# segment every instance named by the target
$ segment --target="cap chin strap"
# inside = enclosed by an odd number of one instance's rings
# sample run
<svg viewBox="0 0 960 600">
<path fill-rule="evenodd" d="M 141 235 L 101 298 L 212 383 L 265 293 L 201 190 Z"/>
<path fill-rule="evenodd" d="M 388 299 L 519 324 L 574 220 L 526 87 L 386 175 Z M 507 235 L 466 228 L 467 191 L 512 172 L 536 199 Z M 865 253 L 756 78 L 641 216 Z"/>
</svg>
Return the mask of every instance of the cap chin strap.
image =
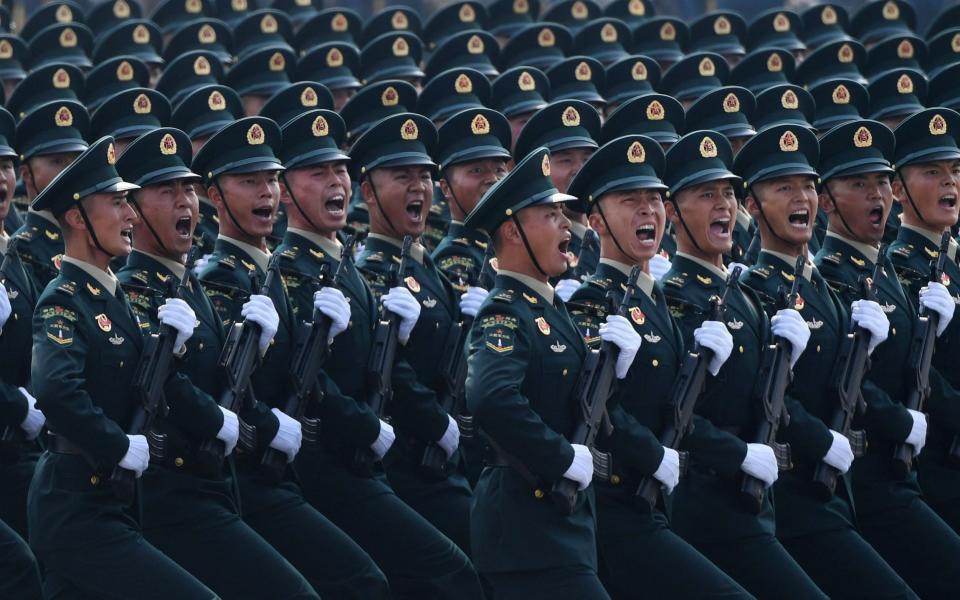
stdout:
<svg viewBox="0 0 960 600">
<path fill-rule="evenodd" d="M 25 166 L 26 166 L 30 176 L 32 184 L 38 195 L 39 195 L 40 191 L 37 187 L 36 178 L 30 164 L 30 158 L 24 161 Z"/>
<path fill-rule="evenodd" d="M 677 217 L 678 217 L 683 228 L 694 247 L 702 254 L 706 254 L 700 246 L 690 231 L 684 219 L 678 202 L 674 199 L 668 200 L 673 203 Z"/>
<path fill-rule="evenodd" d="M 844 217 L 840 209 L 839 205 L 834 196 L 829 188 L 828 183 L 824 182 L 822 187 L 826 191 L 828 196 L 833 204 L 836 213 L 849 234 L 853 237 L 855 236 L 854 232 Z"/>
<path fill-rule="evenodd" d="M 461 212 L 464 219 L 469 213 L 469 211 L 465 210 L 454 192 L 453 187 L 449 180 L 444 174 L 444 179 L 447 179 L 450 196 L 453 200 L 453 201 Z"/>
<path fill-rule="evenodd" d="M 213 183 L 218 192 L 221 197 L 222 202 L 230 219 L 240 232 L 249 238 L 252 239 L 259 237 L 253 235 L 248 232 L 241 226 L 230 208 L 225 195 L 219 183 L 219 179 L 214 178 Z"/>
<path fill-rule="evenodd" d="M 139 215 L 140 219 L 146 226 L 160 247 L 163 251 L 165 255 L 169 255 L 170 253 L 168 249 L 162 241 L 152 225 L 146 217 L 141 207 L 131 191 L 129 194 L 129 200 L 136 210 Z"/>
<path fill-rule="evenodd" d="M 99 241 L 93 226 L 81 202 L 78 201 L 76 205 L 84 221 L 86 229 L 91 236 L 96 248 L 108 256 L 113 257 L 118 256 L 106 250 Z"/>
<path fill-rule="evenodd" d="M 902 170 L 899 166 L 896 170 L 896 174 L 901 180 L 904 192 L 913 210 L 921 221 L 925 224 L 935 229 L 925 218 L 915 203 L 909 190 L 905 179 L 902 173 Z"/>
<path fill-rule="evenodd" d="M 528 239 L 520 222 L 516 214 L 514 214 L 510 217 L 515 224 L 519 232 L 526 251 L 534 266 L 540 274 L 549 279 L 549 275 L 545 272 L 539 263 L 529 243 Z"/>
<path fill-rule="evenodd" d="M 787 246 L 794 246 L 794 243 L 787 240 L 778 233 L 772 226 L 769 220 L 766 216 L 762 207 L 762 202 L 752 186 L 748 186 L 748 192 L 750 196 L 754 197 L 760 215 L 767 227 L 774 237 Z"/>
<path fill-rule="evenodd" d="M 626 252 L 619 242 L 610 225 L 604 213 L 599 201 L 593 206 L 595 206 L 608 232 L 610 237 L 621 254 L 628 257 L 632 260 L 637 261 L 636 257 L 633 257 L 630 253 Z"/>
<path fill-rule="evenodd" d="M 307 222 L 314 231 L 319 232 L 320 229 L 305 212 L 296 197 L 284 173 L 281 173 L 280 177 L 283 181 L 284 185 L 293 204 L 301 215 Z M 346 209 L 346 198 L 344 208 Z"/>
<path fill-rule="evenodd" d="M 391 230 L 392 230 L 398 239 L 405 237 L 394 225 L 386 212 L 383 208 L 383 204 L 380 199 L 372 178 L 368 175 L 366 180 L 370 183 L 370 187 L 377 202 L 379 212 L 383 216 Z"/>
</svg>

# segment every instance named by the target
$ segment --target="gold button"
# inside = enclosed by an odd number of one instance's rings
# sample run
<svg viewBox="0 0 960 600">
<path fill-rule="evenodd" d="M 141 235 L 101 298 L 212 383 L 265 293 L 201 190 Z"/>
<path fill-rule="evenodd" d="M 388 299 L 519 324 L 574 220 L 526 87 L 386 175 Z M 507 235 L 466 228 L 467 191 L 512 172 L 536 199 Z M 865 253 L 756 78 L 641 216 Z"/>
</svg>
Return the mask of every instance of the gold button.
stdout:
<svg viewBox="0 0 960 600">
<path fill-rule="evenodd" d="M 90 477 L 90 481 L 91 485 L 96 486 L 99 484 L 99 477 L 95 474 Z"/>
<path fill-rule="evenodd" d="M 352 320 L 348 322 L 348 328 L 352 328 L 353 326 L 353 322 Z"/>
<path fill-rule="evenodd" d="M 179 467 L 183 467 L 184 461 L 182 457 L 176 457 L 174 461 L 175 466 Z"/>
<path fill-rule="evenodd" d="M 821 345 L 818 344 L 816 348 L 816 352 L 821 352 Z"/>
<path fill-rule="evenodd" d="M 621 482 L 621 478 L 617 475 L 611 475 L 610 482 L 614 485 L 619 485 Z"/>
<path fill-rule="evenodd" d="M 741 344 L 738 349 L 740 354 L 744 353 L 744 348 Z"/>
<path fill-rule="evenodd" d="M 896 336 L 896 329 L 895 327 L 891 329 L 892 335 Z"/>
<path fill-rule="evenodd" d="M 120 365 L 121 369 L 124 365 L 124 361 L 120 361 L 119 367 Z"/>
<path fill-rule="evenodd" d="M 564 369 L 562 373 L 562 376 L 566 376 L 568 372 L 568 369 Z"/>
<path fill-rule="evenodd" d="M 198 351 L 202 351 L 203 349 L 203 344 L 201 341 L 198 346 Z"/>
<path fill-rule="evenodd" d="M 535 498 L 540 499 L 544 498 L 545 494 L 541 489 L 536 489 L 535 488 L 534 493 Z"/>
<path fill-rule="evenodd" d="M 653 367 L 657 367 L 659 366 L 659 362 L 657 359 L 653 359 L 651 364 L 652 364 Z"/>
</svg>

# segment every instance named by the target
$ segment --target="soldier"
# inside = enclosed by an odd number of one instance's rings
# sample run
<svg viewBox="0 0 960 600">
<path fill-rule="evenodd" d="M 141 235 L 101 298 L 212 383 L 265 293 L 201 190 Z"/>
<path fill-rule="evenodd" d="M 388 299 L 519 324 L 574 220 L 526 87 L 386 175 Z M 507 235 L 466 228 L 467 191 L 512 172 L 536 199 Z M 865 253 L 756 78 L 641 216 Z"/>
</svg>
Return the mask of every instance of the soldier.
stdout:
<svg viewBox="0 0 960 600">
<path fill-rule="evenodd" d="M 220 231 L 213 254 L 199 275 L 222 323 L 228 327 L 241 318 L 261 326 L 259 345 L 263 360 L 250 382 L 257 404 L 242 411 L 239 418 L 254 429 L 254 448 L 236 456 L 238 485 L 245 521 L 281 553 L 322 596 L 385 598 L 389 592 L 385 576 L 361 548 L 307 503 L 289 468 L 280 483 L 263 476 L 260 470 L 261 457 L 268 447 L 284 453 L 292 463 L 300 447 L 302 435 L 300 422 L 281 411 L 287 399 L 290 363 L 294 345 L 295 321 L 286 291 L 280 278 L 273 281 L 268 295 L 261 295 L 251 281 L 250 270 L 263 283 L 270 258 L 264 242 L 271 230 L 280 197 L 278 175 L 284 169 L 273 149 L 280 146 L 280 128 L 272 121 L 262 117 L 250 117 L 233 122 L 214 134 L 194 157 L 192 169 L 204 175 L 208 197 L 216 206 L 220 220 Z M 223 383 L 217 372 L 191 372 L 192 380 L 209 393 L 216 393 Z M 342 330 L 344 313 L 341 309 L 332 315 Z"/>
<path fill-rule="evenodd" d="M 264 47 L 247 54 L 230 68 L 223 83 L 235 90 L 242 99 L 245 116 L 257 115 L 266 101 L 275 93 L 285 88 L 290 84 L 296 57 L 291 51 L 282 47 L 276 49 L 269 47 Z"/>
<path fill-rule="evenodd" d="M 398 438 L 392 452 L 385 457 L 384 465 L 391 485 L 399 496 L 465 551 L 469 550 L 469 512 L 472 493 L 464 475 L 458 450 L 460 433 L 456 421 L 441 408 L 437 400 L 444 360 L 441 340 L 459 314 L 457 294 L 419 243 L 413 245 L 409 272 L 401 275 L 404 284 L 388 289 L 388 272 L 400 258 L 401 240 L 406 236 L 417 238 L 423 233 L 433 194 L 432 170 L 435 166 L 431 156 L 436 144 L 436 130 L 427 118 L 411 113 L 402 113 L 383 119 L 357 140 L 350 151 L 352 171 L 360 176 L 360 190 L 370 210 L 370 231 L 363 251 L 357 261 L 373 292 L 389 310 L 400 316 L 399 339 L 403 347 L 399 354 L 412 366 L 412 372 L 402 374 L 403 384 L 396 391 L 395 399 L 388 409 Z M 448 476 L 439 480 L 429 480 L 420 473 L 420 462 L 426 448 L 436 444 L 443 451 L 451 468 Z"/>
<path fill-rule="evenodd" d="M 108 135 L 114 138 L 118 154 L 122 154 L 127 145 L 139 136 L 168 125 L 172 111 L 170 103 L 164 95 L 154 90 L 145 88 L 132 88 L 118 93 L 104 100 L 91 116 L 90 135 L 94 139 Z"/>
<path fill-rule="evenodd" d="M 477 576 L 465 554 L 432 525 L 396 496 L 381 469 L 364 475 L 353 469 L 352 459 L 358 449 L 370 448 L 380 461 L 396 440 L 392 426 L 375 415 L 366 401 L 370 390 L 366 357 L 370 354 L 378 315 L 375 300 L 359 270 L 346 264 L 338 289 L 350 299 L 352 325 L 337 340 L 324 366 L 329 386 L 321 403 L 308 405 L 306 416 L 319 419 L 322 427 L 315 438 L 306 437 L 296 460 L 305 497 L 373 556 L 387 576 L 395 597 L 421 598 L 426 597 L 461 598 L 480 595 Z M 314 109 L 287 123 L 283 129 L 283 146 L 279 154 L 285 165 L 281 200 L 288 205 L 289 227 L 277 251 L 297 321 L 311 321 L 315 304 L 327 301 L 324 297 L 337 292 L 327 286 L 318 291 L 322 269 L 326 268 L 328 277 L 339 269 L 344 248 L 335 237 L 344 226 L 351 187 L 347 166 L 349 159 L 340 149 L 346 128 L 338 114 Z"/>
<path fill-rule="evenodd" d="M 512 151 L 519 133 L 534 113 L 547 105 L 545 98 L 549 96 L 549 81 L 541 71 L 532 67 L 519 66 L 501 73 L 492 83 L 492 90 L 489 107 L 501 113 L 508 119 L 511 129 L 511 143 L 506 147 Z"/>
<path fill-rule="evenodd" d="M 132 380 L 142 348 L 140 329 L 108 265 L 113 256 L 129 254 L 135 214 L 124 193 L 137 187 L 120 179 L 114 166 L 116 159 L 112 140 L 108 136 L 95 142 L 32 202 L 32 209 L 49 211 L 60 221 L 67 246 L 60 273 L 40 296 L 34 318 L 32 385 L 51 433 L 30 487 L 28 510 L 30 543 L 43 565 L 45 597 L 68 596 L 162 598 L 212 598 L 215 594 L 143 538 L 133 506 L 121 500 L 108 481 L 115 469 L 126 469 L 139 477 L 150 463 L 146 436 L 125 434 L 136 406 L 131 397 Z M 181 343 L 188 335 L 178 334 Z"/>
<path fill-rule="evenodd" d="M 165 398 L 170 412 L 153 422 L 155 439 L 163 439 L 163 449 L 143 477 L 142 522 L 145 538 L 224 597 L 251 595 L 279 598 L 317 598 L 309 583 L 272 547 L 240 519 L 233 478 L 201 470 L 197 458 L 201 441 L 217 438 L 231 451 L 238 440 L 238 415 L 218 405 L 214 398 L 193 385 L 182 385 Z M 222 324 L 196 277 L 185 272 L 184 257 L 190 250 L 199 211 L 195 188 L 201 178 L 189 170 L 192 152 L 188 135 L 174 128 L 159 128 L 136 139 L 118 159 L 117 170 L 124 179 L 142 187 L 129 198 L 140 218 L 133 230 L 134 248 L 124 268 L 116 273 L 143 333 L 156 333 L 164 314 L 179 310 L 187 318 L 183 328 L 193 331 L 181 360 L 182 372 L 219 372 L 219 354 L 225 340 Z M 188 282 L 185 298 L 167 303 L 181 307 L 172 309 L 163 302 L 186 274 Z"/>
<path fill-rule="evenodd" d="M 861 298 L 860 281 L 873 273 L 877 259 L 884 262 L 876 287 L 878 301 L 889 323 L 888 339 L 871 354 L 872 366 L 862 386 L 866 408 L 862 421 L 854 423 L 866 430 L 866 454 L 853 462 L 851 481 L 860 530 L 863 536 L 920 597 L 951 597 L 957 594 L 957 578 L 955 573 L 940 566 L 958 555 L 958 537 L 923 500 L 915 471 L 899 477 L 891 466 L 895 446 L 908 443 L 918 454 L 926 442 L 927 419 L 924 414 L 906 409 L 902 402 L 914 380 L 905 374 L 917 319 L 917 307 L 904 291 L 888 258 L 878 256 L 878 247 L 884 234 L 884 223 L 894 199 L 889 174 L 890 158 L 898 156 L 908 162 L 936 154 L 942 138 L 915 133 L 899 156 L 873 121 L 860 121 L 866 132 L 858 132 L 856 141 L 849 134 L 840 151 L 830 151 L 831 161 L 849 157 L 850 167 L 832 175 L 824 168 L 820 205 L 829 215 L 829 229 L 814 263 L 844 302 L 851 303 Z M 930 310 L 944 309 L 937 301 L 937 291 L 927 292 L 919 301 Z M 876 336 L 886 329 L 878 317 L 871 329 Z M 931 385 L 938 387 L 936 369 L 931 369 Z M 925 115 L 924 129 L 929 126 L 933 115 Z M 931 289 L 940 287 L 935 283 L 926 284 Z"/>
<path fill-rule="evenodd" d="M 772 447 L 751 442 L 761 409 L 754 396 L 763 349 L 770 341 L 771 325 L 754 292 L 736 287 L 727 294 L 724 319 L 733 337 L 733 354 L 715 378 L 709 380 L 698 402 L 693 430 L 683 443 L 690 456 L 686 480 L 674 493 L 672 517 L 675 530 L 715 564 L 757 597 L 821 598 L 825 596 L 776 539 L 771 485 L 777 480 L 779 465 Z M 665 293 L 671 314 L 676 318 L 686 345 L 692 344 L 694 332 L 710 312 L 710 298 L 721 296 L 728 273 L 722 265 L 722 254 L 730 250 L 737 202 L 732 186 L 738 179 L 730 170 L 733 153 L 727 140 L 711 130 L 688 133 L 667 152 L 664 182 L 668 187 L 665 215 L 674 225 L 678 248 L 670 270 L 663 277 Z M 739 504 L 739 484 L 745 474 L 762 481 L 767 489 L 758 515 Z M 793 321 L 788 315 L 781 320 L 786 323 Z"/>
<path fill-rule="evenodd" d="M 614 433 L 600 445 L 610 456 L 612 470 L 607 481 L 595 476 L 597 499 L 597 530 L 601 581 L 615 598 L 630 598 L 639 594 L 675 598 L 749 598 L 750 594 L 669 529 L 666 501 L 652 510 L 640 505 L 634 495 L 642 478 L 653 476 L 669 496 L 681 477 L 678 450 L 661 446 L 657 436 L 667 423 L 671 391 L 684 356 L 683 339 L 668 310 L 662 288 L 649 273 L 649 262 L 657 253 L 665 222 L 660 175 L 664 166 L 664 154 L 656 140 L 630 134 L 607 143 L 590 158 L 571 183 L 570 191 L 581 200 L 577 208 L 588 212 L 591 226 L 601 238 L 601 256 L 598 268 L 571 297 L 569 309 L 588 346 L 600 347 L 599 328 L 614 304 L 619 306 L 632 266 L 639 265 L 643 270 L 635 284 L 640 288 L 627 310 L 633 327 L 644 339 L 639 355 L 619 391 L 615 408 L 610 410 Z M 695 334 L 696 342 L 717 352 L 711 367 L 716 373 L 732 346 L 732 337 L 721 322 L 708 322 Z"/>
<path fill-rule="evenodd" d="M 829 596 L 837 598 L 868 597 L 916 598 L 915 594 L 857 531 L 854 515 L 854 501 L 846 474 L 856 456 L 845 434 L 829 428 L 839 407 L 832 377 L 850 325 L 867 328 L 874 321 L 884 322 L 879 304 L 862 301 L 853 305 L 852 311 L 842 304 L 815 267 L 806 261 L 799 284 L 797 302 L 781 311 L 781 297 L 794 283 L 797 256 L 806 256 L 817 212 L 816 169 L 819 153 L 816 136 L 806 128 L 780 124 L 761 133 L 747 143 L 735 161 L 735 169 L 744 179 L 747 191 L 745 204 L 759 226 L 762 248 L 756 262 L 741 279 L 757 293 L 773 323 L 781 329 L 784 314 L 791 314 L 793 322 L 780 334 L 784 339 L 810 337 L 807 344 L 791 342 L 792 348 L 806 346 L 802 355 L 792 352 L 793 383 L 784 400 L 790 419 L 778 437 L 790 446 L 793 468 L 781 474 L 775 485 L 777 537 L 808 574 Z M 825 501 L 816 495 L 812 474 L 822 461 L 840 473 L 835 494 Z M 853 149 L 855 127 L 846 126 L 828 135 L 823 142 L 844 144 L 844 151 Z M 869 340 L 874 348 L 884 337 L 882 329 Z M 834 552 L 841 552 L 845 560 L 836 562 Z M 832 175 L 838 167 L 835 162 L 830 166 Z M 890 136 L 881 143 L 893 142 Z"/>
</svg>

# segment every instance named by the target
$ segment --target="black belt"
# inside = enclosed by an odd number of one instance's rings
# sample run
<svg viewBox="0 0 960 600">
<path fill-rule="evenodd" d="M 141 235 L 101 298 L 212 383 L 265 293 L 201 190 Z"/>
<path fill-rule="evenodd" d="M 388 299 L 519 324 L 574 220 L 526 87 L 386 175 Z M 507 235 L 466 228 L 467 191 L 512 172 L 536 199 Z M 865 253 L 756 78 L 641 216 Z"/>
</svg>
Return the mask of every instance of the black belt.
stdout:
<svg viewBox="0 0 960 600">
<path fill-rule="evenodd" d="M 48 432 L 47 441 L 47 449 L 52 452 L 62 454 L 85 456 L 85 451 L 75 444 L 66 438 L 52 432 Z"/>
</svg>

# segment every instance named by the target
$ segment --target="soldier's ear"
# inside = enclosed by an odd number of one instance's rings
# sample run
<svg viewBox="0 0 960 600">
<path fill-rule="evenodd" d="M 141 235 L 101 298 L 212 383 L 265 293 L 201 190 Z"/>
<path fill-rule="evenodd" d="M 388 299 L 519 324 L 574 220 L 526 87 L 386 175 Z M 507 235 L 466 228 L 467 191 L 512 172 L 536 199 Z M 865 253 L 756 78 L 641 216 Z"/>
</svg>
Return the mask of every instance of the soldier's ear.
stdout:
<svg viewBox="0 0 960 600">
<path fill-rule="evenodd" d="M 212 202 L 216 208 L 221 208 L 223 203 L 219 188 L 211 183 L 206 187 L 207 198 Z"/>
<path fill-rule="evenodd" d="M 590 228 L 597 232 L 598 235 L 603 235 L 609 233 L 607 229 L 606 224 L 598 211 L 594 210 L 587 217 Z"/>
<path fill-rule="evenodd" d="M 744 206 L 751 215 L 755 220 L 758 218 L 760 213 L 756 198 L 752 194 L 748 194 L 743 200 Z"/>
<path fill-rule="evenodd" d="M 827 191 L 828 182 L 824 182 L 821 187 L 818 197 L 818 203 L 819 209 L 828 215 L 832 214 L 835 209 L 835 205 L 830 195 Z"/>
<path fill-rule="evenodd" d="M 904 172 L 910 167 L 905 167 L 904 170 L 899 171 L 891 177 L 891 185 L 894 198 L 898 200 L 904 197 L 903 177 L 905 177 Z"/>
<path fill-rule="evenodd" d="M 60 220 L 62 224 L 66 225 L 66 229 L 71 230 L 86 230 L 86 224 L 80 212 L 79 207 L 75 206 L 70 208 L 61 215 Z"/>
</svg>

